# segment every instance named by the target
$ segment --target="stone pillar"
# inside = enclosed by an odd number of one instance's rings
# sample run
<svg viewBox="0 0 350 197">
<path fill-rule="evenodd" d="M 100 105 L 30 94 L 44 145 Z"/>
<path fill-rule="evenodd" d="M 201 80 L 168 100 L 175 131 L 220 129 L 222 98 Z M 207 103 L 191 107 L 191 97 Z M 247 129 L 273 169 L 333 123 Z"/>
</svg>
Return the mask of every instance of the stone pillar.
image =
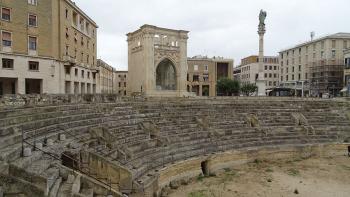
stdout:
<svg viewBox="0 0 350 197">
<path fill-rule="evenodd" d="M 17 81 L 17 93 L 20 94 L 25 94 L 25 78 L 19 77 Z"/>
<path fill-rule="evenodd" d="M 256 80 L 256 84 L 258 88 L 258 96 L 266 96 L 266 81 L 264 77 L 264 35 L 266 31 L 265 29 L 265 25 L 264 23 L 260 23 L 258 28 L 259 40 L 259 62 L 258 77 Z"/>
</svg>

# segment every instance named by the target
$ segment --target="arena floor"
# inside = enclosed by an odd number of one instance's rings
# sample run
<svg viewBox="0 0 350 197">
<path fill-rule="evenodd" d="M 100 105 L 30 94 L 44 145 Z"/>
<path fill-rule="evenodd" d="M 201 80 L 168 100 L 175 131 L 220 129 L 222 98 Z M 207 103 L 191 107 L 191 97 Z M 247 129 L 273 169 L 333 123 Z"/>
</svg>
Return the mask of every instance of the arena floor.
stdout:
<svg viewBox="0 0 350 197">
<path fill-rule="evenodd" d="M 224 172 L 204 178 L 198 177 L 187 185 L 182 186 L 176 190 L 172 190 L 170 197 L 263 197 L 292 197 L 296 196 L 315 197 L 350 197 L 350 158 L 344 155 L 332 158 L 317 158 L 275 161 L 262 161 L 258 160 L 249 164 L 236 167 L 232 169 L 225 169 Z"/>
</svg>

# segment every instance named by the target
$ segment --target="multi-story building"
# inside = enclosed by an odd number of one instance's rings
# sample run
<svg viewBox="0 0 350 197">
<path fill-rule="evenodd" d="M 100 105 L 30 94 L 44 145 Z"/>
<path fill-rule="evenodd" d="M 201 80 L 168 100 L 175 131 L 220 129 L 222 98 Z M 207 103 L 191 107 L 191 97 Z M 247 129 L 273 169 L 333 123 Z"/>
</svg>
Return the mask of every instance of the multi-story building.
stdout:
<svg viewBox="0 0 350 197">
<path fill-rule="evenodd" d="M 115 88 L 115 92 L 121 95 L 127 95 L 127 90 L 128 86 L 127 83 L 128 71 L 115 71 L 114 74 Z"/>
<path fill-rule="evenodd" d="M 322 96 L 322 94 L 331 94 L 336 95 L 343 87 L 342 83 L 343 81 L 344 55 L 344 49 L 350 46 L 350 33 L 338 33 L 323 37 L 311 41 L 296 45 L 296 46 L 280 51 L 280 82 L 283 86 L 297 89 L 298 95 L 301 95 L 304 89 L 305 94 L 309 94 L 312 96 Z"/>
<path fill-rule="evenodd" d="M 241 80 L 242 84 L 255 84 L 258 76 L 257 76 L 259 72 L 259 57 L 255 55 L 244 58 L 244 59 L 241 60 L 241 67 L 240 65 L 241 73 Z M 265 56 L 263 60 L 264 64 L 264 77 L 266 81 L 266 89 L 275 87 L 279 85 L 279 60 L 278 56 Z"/>
<path fill-rule="evenodd" d="M 233 66 L 234 62 L 233 59 L 225 59 L 221 57 L 217 57 L 209 58 L 205 56 L 196 56 L 192 58 L 188 58 L 187 62 L 188 66 L 187 81 L 187 92 L 194 92 L 198 96 L 217 96 L 221 93 L 216 91 L 216 84 L 219 79 L 224 78 L 228 78 L 233 79 Z"/>
<path fill-rule="evenodd" d="M 107 63 L 100 59 L 97 60 L 97 65 L 99 76 L 99 92 L 101 92 L 103 94 L 110 94 L 115 93 L 114 80 L 114 75 L 115 69 L 111 66 L 107 64 Z"/>
<path fill-rule="evenodd" d="M 343 89 L 347 96 L 350 96 L 350 48 L 344 51 L 344 58 L 345 62 L 344 60 L 345 65 L 344 72 L 344 82 L 345 88 Z"/>
<path fill-rule="evenodd" d="M 239 65 L 233 68 L 233 79 L 239 81 L 241 81 L 241 65 Z"/>
<path fill-rule="evenodd" d="M 82 11 L 76 4 L 69 0 L 49 0 L 51 1 L 23 0 L 2 0 L 0 6 L 0 36 L 1 40 L 0 49 L 0 57 L 1 61 L 0 74 L 0 94 L 16 94 L 51 93 L 55 94 L 62 93 L 95 93 L 97 88 L 98 82 L 96 79 L 96 29 L 98 28 L 95 22 Z"/>
</svg>

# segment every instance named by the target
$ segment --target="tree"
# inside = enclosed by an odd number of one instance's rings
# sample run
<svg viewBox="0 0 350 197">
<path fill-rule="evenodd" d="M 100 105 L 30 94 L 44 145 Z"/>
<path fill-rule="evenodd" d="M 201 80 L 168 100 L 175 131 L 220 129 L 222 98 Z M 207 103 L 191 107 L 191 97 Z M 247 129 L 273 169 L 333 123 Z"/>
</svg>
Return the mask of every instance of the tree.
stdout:
<svg viewBox="0 0 350 197">
<path fill-rule="evenodd" d="M 244 95 L 248 96 L 252 96 L 252 94 L 256 92 L 258 88 L 255 84 L 245 84 L 247 85 L 243 85 L 241 89 L 241 91 Z"/>
<path fill-rule="evenodd" d="M 217 85 L 217 89 L 218 95 L 222 95 L 227 96 L 237 95 L 239 93 L 240 87 L 240 83 L 238 81 L 227 78 L 223 78 L 219 80 L 218 79 Z"/>
</svg>

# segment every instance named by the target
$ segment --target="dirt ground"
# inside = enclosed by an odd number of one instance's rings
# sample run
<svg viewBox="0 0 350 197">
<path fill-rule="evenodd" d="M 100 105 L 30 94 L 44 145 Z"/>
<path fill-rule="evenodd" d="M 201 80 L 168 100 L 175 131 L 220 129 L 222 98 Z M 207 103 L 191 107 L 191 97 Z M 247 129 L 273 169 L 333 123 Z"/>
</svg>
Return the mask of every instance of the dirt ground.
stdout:
<svg viewBox="0 0 350 197">
<path fill-rule="evenodd" d="M 350 197 L 350 158 L 344 155 L 332 158 L 320 158 L 300 159 L 277 161 L 264 161 L 256 160 L 252 163 L 236 167 L 232 169 L 226 169 L 221 173 L 207 177 L 203 177 L 199 176 L 187 185 L 183 185 L 176 190 L 172 190 L 169 196 L 172 197 L 294 197 L 298 196 L 307 197 Z"/>
</svg>

